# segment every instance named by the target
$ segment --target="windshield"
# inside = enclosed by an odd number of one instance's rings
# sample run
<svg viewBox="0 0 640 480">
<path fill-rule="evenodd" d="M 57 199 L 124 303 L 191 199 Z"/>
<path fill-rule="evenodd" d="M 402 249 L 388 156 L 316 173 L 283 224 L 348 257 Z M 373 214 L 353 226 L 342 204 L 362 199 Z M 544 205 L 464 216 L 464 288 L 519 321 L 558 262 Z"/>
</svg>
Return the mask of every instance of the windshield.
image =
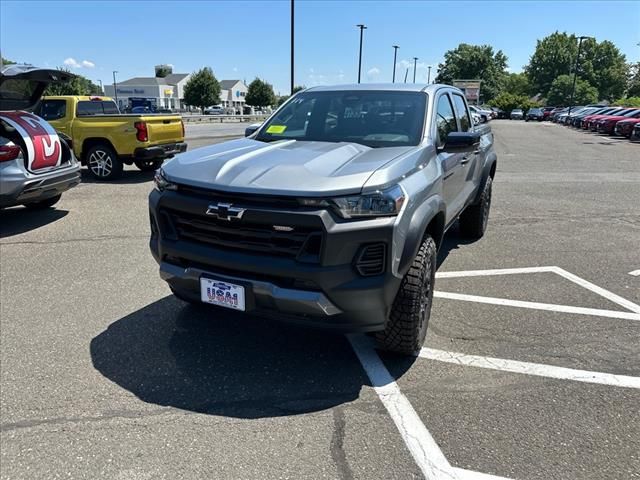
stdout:
<svg viewBox="0 0 640 480">
<path fill-rule="evenodd" d="M 369 91 L 310 91 L 301 93 L 288 102 L 283 109 L 260 129 L 256 139 L 269 142 L 274 140 L 291 139 L 309 141 L 342 142 L 353 142 L 373 147 L 406 146 L 418 145 L 423 132 L 427 95 L 422 92 Z"/>
</svg>

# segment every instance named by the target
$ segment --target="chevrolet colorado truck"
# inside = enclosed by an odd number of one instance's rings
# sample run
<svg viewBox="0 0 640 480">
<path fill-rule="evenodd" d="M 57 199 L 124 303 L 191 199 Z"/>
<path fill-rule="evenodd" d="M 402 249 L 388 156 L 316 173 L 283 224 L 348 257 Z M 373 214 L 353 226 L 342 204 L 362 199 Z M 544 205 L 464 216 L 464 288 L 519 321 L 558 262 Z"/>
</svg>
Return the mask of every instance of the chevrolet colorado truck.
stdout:
<svg viewBox="0 0 640 480">
<path fill-rule="evenodd" d="M 43 119 L 32 113 L 39 101 L 47 85 L 52 82 L 63 81 L 72 76 L 66 72 L 47 69 L 41 69 L 28 65 L 10 65 L 0 70 L 0 208 L 22 205 L 30 209 L 44 209 L 55 205 L 61 197 L 62 193 L 80 183 L 80 166 L 64 136 L 59 134 Z"/>
<path fill-rule="evenodd" d="M 155 189 L 150 193 L 151 253 L 160 266 L 160 274 L 178 299 L 262 314 L 308 326 L 321 326 L 347 332 L 373 332 L 380 348 L 403 354 L 414 354 L 423 345 L 431 309 L 438 253 L 446 230 L 458 220 L 462 234 L 479 239 L 487 227 L 496 162 L 490 125 L 474 125 L 462 91 L 447 85 L 366 84 L 336 87 L 313 87 L 295 95 L 246 138 L 201 148 L 175 157 L 155 173 Z"/>
<path fill-rule="evenodd" d="M 111 98 L 96 96 L 49 96 L 43 98 L 36 112 L 40 116 L 49 122 L 55 129 L 71 138 L 75 154 L 88 169 L 91 175 L 102 180 L 110 180 L 118 178 L 122 173 L 124 164 L 135 164 L 140 170 L 147 171 L 158 169 L 165 159 L 186 150 L 187 146 L 184 142 L 184 125 L 179 115 L 146 114 L 120 114 L 116 104 Z"/>
</svg>

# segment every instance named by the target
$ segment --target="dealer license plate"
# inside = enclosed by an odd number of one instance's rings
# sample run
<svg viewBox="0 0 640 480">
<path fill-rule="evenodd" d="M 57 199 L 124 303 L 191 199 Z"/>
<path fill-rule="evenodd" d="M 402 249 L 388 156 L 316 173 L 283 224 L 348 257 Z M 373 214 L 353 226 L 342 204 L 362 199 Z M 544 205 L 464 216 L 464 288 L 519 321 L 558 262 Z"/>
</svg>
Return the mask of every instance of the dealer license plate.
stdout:
<svg viewBox="0 0 640 480">
<path fill-rule="evenodd" d="M 224 307 L 236 310 L 245 311 L 245 292 L 244 287 L 227 282 L 208 278 L 200 278 L 201 292 L 201 298 L 202 302 Z"/>
</svg>

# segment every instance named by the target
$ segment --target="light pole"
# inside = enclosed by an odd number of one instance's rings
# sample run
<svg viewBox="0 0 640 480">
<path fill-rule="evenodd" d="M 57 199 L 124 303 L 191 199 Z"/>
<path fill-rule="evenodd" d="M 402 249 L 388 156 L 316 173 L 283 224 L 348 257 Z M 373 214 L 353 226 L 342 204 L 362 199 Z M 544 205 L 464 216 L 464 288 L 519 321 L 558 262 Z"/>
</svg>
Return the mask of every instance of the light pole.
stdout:
<svg viewBox="0 0 640 480">
<path fill-rule="evenodd" d="M 578 38 L 579 42 L 574 71 L 574 75 L 571 93 L 571 98 L 568 113 L 570 117 L 574 100 L 575 90 L 577 78 L 577 73 L 578 69 L 581 50 L 582 41 L 593 37 L 581 36 Z"/>
<path fill-rule="evenodd" d="M 416 73 L 417 61 L 418 57 L 413 57 L 414 61 L 414 67 L 413 82 L 415 85 L 416 81 Z"/>
<path fill-rule="evenodd" d="M 430 74 L 432 66 L 430 64 L 428 67 L 428 79 L 427 84 L 430 84 Z"/>
<path fill-rule="evenodd" d="M 118 104 L 117 87 L 116 77 L 116 73 L 118 73 L 118 71 L 113 71 L 113 78 L 114 92 L 116 104 Z"/>
<path fill-rule="evenodd" d="M 358 74 L 358 83 L 361 83 L 361 72 L 362 54 L 363 34 L 363 30 L 367 28 L 364 24 L 358 24 L 357 26 L 360 30 L 360 36 L 359 53 Z"/>
<path fill-rule="evenodd" d="M 99 82 L 100 86 L 101 94 L 105 94 L 104 93 L 103 83 L 102 80 L 98 79 L 97 81 Z"/>
<path fill-rule="evenodd" d="M 395 83 L 396 63 L 397 61 L 397 51 L 399 47 L 400 46 L 395 45 L 391 46 L 394 48 L 394 53 L 393 72 L 392 83 Z"/>
<path fill-rule="evenodd" d="M 290 95 L 293 95 L 294 91 L 294 0 L 291 0 L 290 17 L 290 21 L 291 25 L 290 30 L 291 37 L 290 42 L 290 51 L 291 55 L 290 64 L 291 71 L 290 72 Z"/>
</svg>

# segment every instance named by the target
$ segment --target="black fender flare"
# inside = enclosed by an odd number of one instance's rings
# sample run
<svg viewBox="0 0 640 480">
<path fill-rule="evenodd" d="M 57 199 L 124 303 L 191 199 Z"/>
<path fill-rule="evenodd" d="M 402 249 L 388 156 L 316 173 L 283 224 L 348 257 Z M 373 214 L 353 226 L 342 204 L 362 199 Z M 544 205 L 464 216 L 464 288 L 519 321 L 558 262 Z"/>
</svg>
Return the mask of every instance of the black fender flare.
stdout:
<svg viewBox="0 0 640 480">
<path fill-rule="evenodd" d="M 415 210 L 412 215 L 406 236 L 403 249 L 398 266 L 398 273 L 403 275 L 407 272 L 415 257 L 426 233 L 430 233 L 439 249 L 442 242 L 445 228 L 445 205 L 441 195 L 432 195 Z"/>
<path fill-rule="evenodd" d="M 483 167 L 481 180 L 475 198 L 471 204 L 476 204 L 479 202 L 487 180 L 490 176 L 495 175 L 497 164 L 497 155 L 495 151 L 491 151 L 488 155 Z"/>
</svg>

